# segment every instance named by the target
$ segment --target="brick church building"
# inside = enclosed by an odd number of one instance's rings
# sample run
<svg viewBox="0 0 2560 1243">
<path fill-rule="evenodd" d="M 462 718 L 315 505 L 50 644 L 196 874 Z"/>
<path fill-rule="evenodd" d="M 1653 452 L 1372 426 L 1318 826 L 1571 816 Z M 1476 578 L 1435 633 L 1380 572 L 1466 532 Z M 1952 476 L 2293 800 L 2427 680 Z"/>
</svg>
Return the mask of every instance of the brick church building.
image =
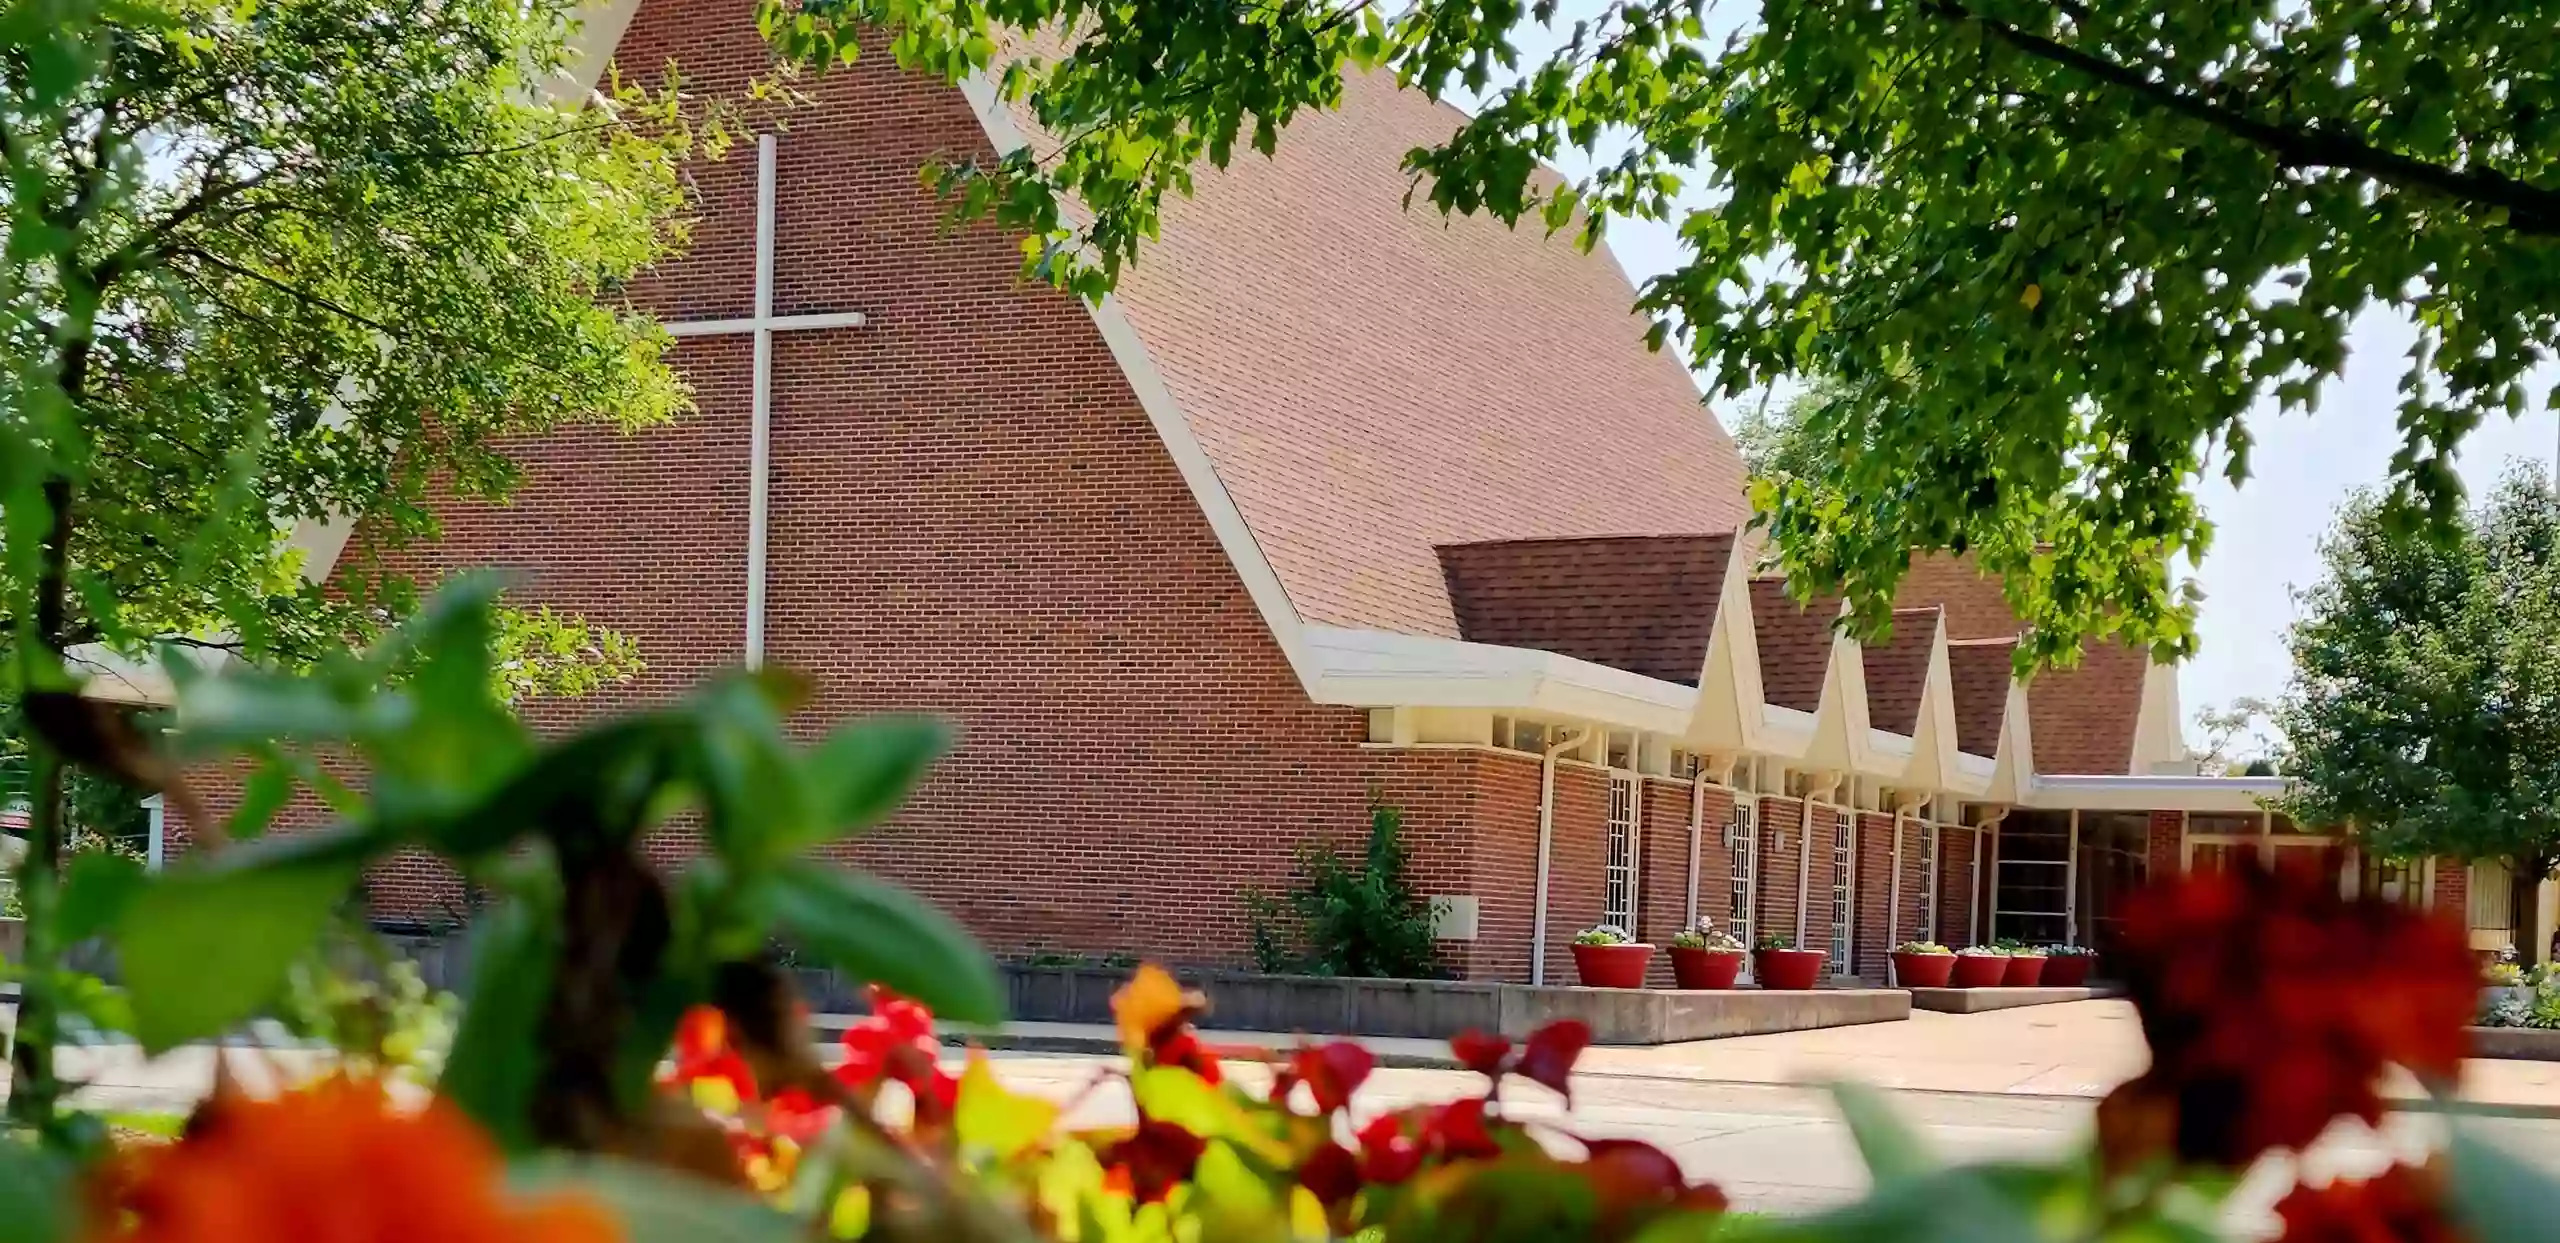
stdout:
<svg viewBox="0 0 2560 1243">
<path fill-rule="evenodd" d="M 1163 237 L 1098 306 L 1020 281 L 1018 241 L 982 224 L 946 230 L 919 167 L 1042 142 L 980 82 L 957 88 L 900 73 L 884 54 L 811 80 L 786 129 L 700 168 L 693 247 L 628 291 L 669 326 L 699 411 L 637 436 L 581 427 L 517 447 L 527 480 L 509 505 L 451 504 L 417 571 L 500 565 L 523 573 L 522 595 L 632 636 L 647 672 L 603 696 L 536 707 L 551 723 L 675 694 L 721 668 L 761 659 L 815 678 L 808 728 L 862 712 L 930 710 L 956 722 L 962 742 L 903 813 L 840 855 L 917 889 L 1003 954 L 1132 952 L 1203 965 L 1246 961 L 1245 888 L 1285 888 L 1302 842 L 1357 842 L 1373 796 L 1402 809 L 1420 887 L 1438 899 L 1444 963 L 1466 978 L 1571 982 L 1570 935 L 1605 919 L 1659 943 L 1702 916 L 1832 949 L 1834 972 L 1883 979 L 1889 945 L 1908 938 L 2106 942 L 2119 897 L 2145 876 L 2328 840 L 2258 810 L 2273 781 L 2188 776 L 2173 671 L 2115 646 L 2022 686 L 2008 672 L 2017 626 L 1994 585 L 1953 560 L 1916 565 L 1888 641 L 1865 646 L 1835 633 L 1836 601 L 1801 608 L 1754 566 L 1739 456 L 1676 358 L 1647 351 L 1629 283 L 1610 256 L 1484 220 L 1402 210 L 1404 151 L 1449 133 L 1457 114 L 1380 80 L 1352 80 L 1343 110 L 1298 120 L 1274 161 L 1248 155 L 1166 210 Z M 620 0 L 596 11 L 584 73 L 677 64 L 696 91 L 730 90 L 769 64 L 745 0 Z M 2348 864 L 2342 879 L 2461 909 L 2462 869 Z M 384 915 L 421 914 L 451 899 L 450 879 L 421 862 L 377 875 L 371 897 Z"/>
</svg>

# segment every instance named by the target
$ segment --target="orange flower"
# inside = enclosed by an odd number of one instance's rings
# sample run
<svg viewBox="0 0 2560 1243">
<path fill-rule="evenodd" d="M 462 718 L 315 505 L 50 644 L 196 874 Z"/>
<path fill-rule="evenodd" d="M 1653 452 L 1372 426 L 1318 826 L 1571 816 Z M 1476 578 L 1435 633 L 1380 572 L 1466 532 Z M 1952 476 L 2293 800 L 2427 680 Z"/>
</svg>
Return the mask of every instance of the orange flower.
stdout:
<svg viewBox="0 0 2560 1243">
<path fill-rule="evenodd" d="M 2332 873 L 2305 868 L 2198 874 L 2138 895 L 2126 908 L 2120 964 L 2151 1048 L 2151 1070 L 2118 1088 L 2100 1108 L 2100 1139 L 2109 1159 L 2123 1165 L 2168 1151 L 2183 1159 L 2239 1168 L 2271 1148 L 2301 1149 L 2341 1116 L 2379 1120 L 2378 1081 L 2391 1064 L 2444 1080 L 2458 1074 L 2476 998 L 2477 974 L 2462 928 L 2425 913 L 2374 898 L 2342 899 Z"/>
<path fill-rule="evenodd" d="M 2438 1184 L 2429 1169 L 2395 1165 L 2374 1179 L 2361 1182 L 2341 1180 L 2318 1187 L 2299 1185 L 2275 1207 L 2283 1226 L 2280 1243 L 2462 1243 L 2466 1236 L 2451 1222 L 2441 1207 Z"/>
<path fill-rule="evenodd" d="M 93 1239 L 132 1243 L 274 1243 L 281 1240 L 326 1240 L 330 1243 L 620 1243 L 621 1227 L 600 1205 L 576 1196 L 521 1200 L 503 1194 L 501 1158 L 491 1143 L 456 1109 L 440 1101 L 414 1112 L 396 1109 L 378 1082 L 336 1078 L 269 1100 L 221 1098 L 201 1110 L 180 1142 L 125 1153 L 101 1183 L 109 1211 L 95 1214 Z"/>
</svg>

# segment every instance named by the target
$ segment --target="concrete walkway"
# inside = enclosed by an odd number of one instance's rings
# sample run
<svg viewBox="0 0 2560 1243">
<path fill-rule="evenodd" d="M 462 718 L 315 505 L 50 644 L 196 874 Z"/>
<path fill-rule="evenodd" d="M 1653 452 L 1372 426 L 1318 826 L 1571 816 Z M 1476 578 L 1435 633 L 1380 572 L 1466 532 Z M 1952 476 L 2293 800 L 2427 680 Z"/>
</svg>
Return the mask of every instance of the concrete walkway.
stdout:
<svg viewBox="0 0 2560 1243">
<path fill-rule="evenodd" d="M 1906 1021 L 1648 1047 L 1597 1047 L 1586 1052 L 1579 1069 L 1587 1075 L 1714 1084 L 1799 1084 L 1851 1079 L 1903 1091 L 2033 1097 L 2096 1098 L 2147 1067 L 2147 1053 L 2132 1006 L 2120 1000 L 2098 1000 L 1961 1015 L 1916 1012 Z M 2560 1114 L 2560 1063 L 2476 1059 L 2466 1064 L 2462 1096 L 2477 1104 Z M 991 1048 L 1063 1054 L 1105 1054 L 1117 1050 L 1117 1034 L 1104 1025 L 1013 1024 L 1002 1033 L 974 1037 Z M 1431 1040 L 1363 1038 L 1385 1066 L 1404 1068 L 1452 1068 L 1446 1043 Z M 1212 1030 L 1202 1036 L 1215 1044 L 1285 1048 L 1300 1042 L 1296 1035 Z M 2414 1098 L 2420 1094 L 2413 1080 L 2393 1084 L 2393 1095 Z"/>
</svg>

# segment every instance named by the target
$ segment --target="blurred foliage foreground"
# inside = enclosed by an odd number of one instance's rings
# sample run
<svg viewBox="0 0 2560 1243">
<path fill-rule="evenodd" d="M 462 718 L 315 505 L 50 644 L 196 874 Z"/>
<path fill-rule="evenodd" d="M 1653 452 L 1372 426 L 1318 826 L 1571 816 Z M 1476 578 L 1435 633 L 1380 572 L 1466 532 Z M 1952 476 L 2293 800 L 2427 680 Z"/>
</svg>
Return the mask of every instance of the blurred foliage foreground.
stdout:
<svg viewBox="0 0 2560 1243">
<path fill-rule="evenodd" d="M 491 679 L 493 583 L 461 580 L 375 650 L 292 675 L 247 670 L 183 679 L 166 759 L 252 772 L 223 840 L 154 875 L 112 855 L 89 856 L 65 883 L 61 940 L 104 936 L 119 956 L 123 988 L 53 980 L 93 1026 L 123 1030 L 156 1053 L 292 1007 L 364 931 L 347 908 L 363 868 L 396 849 L 431 851 L 495 897 L 476 925 L 470 993 L 436 1057 L 395 1021 L 324 1024 L 346 1054 L 325 1078 L 265 1100 L 219 1088 L 174 1142 L 120 1143 L 66 1122 L 0 1141 L 0 1243 L 435 1240 L 1278 1240 L 2091 1239 L 2216 1239 L 2224 1193 L 2259 1159 L 2304 1148 L 2341 1119 L 2379 1120 L 2379 1081 L 2396 1065 L 2442 1093 L 2457 1077 L 2480 978 L 2459 928 L 2403 906 L 2343 898 L 2316 874 L 2260 871 L 2198 876 L 2150 892 L 2128 911 L 2124 970 L 2151 1046 L 2152 1068 L 2105 1099 L 2092 1145 L 2045 1162 L 1947 1167 L 1867 1091 L 1844 1086 L 1837 1099 L 1875 1180 L 1863 1203 L 1808 1219 L 1740 1218 L 1657 1147 L 1515 1118 L 1506 1091 L 1569 1097 L 1587 1030 L 1562 1022 L 1518 1042 L 1470 1033 L 1452 1047 L 1483 1078 L 1479 1093 L 1381 1113 L 1357 1102 L 1372 1056 L 1354 1043 L 1311 1044 L 1283 1055 L 1207 1048 L 1192 1029 L 1202 1003 L 1154 966 L 1140 969 L 1114 1001 L 1128 1065 L 1085 1090 L 1126 1095 L 1132 1126 L 1070 1130 L 1065 1105 L 1009 1091 L 981 1055 L 948 1061 L 933 1025 L 1001 1021 L 998 973 L 958 926 L 894 886 L 809 859 L 810 848 L 880 820 L 896 807 L 946 741 L 928 720 L 861 720 L 802 747 L 783 728 L 799 688 L 774 672 L 719 678 L 676 704 L 538 741 L 505 710 Z M 2369 1180 L 2297 1186 L 2279 1206 L 2289 1240 L 2551 1239 L 2560 1189 L 2459 1125 L 2442 1153 Z M 873 1003 L 827 1068 L 774 943 L 873 983 Z M 643 861 L 642 837 L 677 815 L 698 825 L 704 850 L 669 873 Z M 264 833 L 291 790 L 309 784 L 339 817 L 319 830 Z M 315 990 L 355 1011 L 396 1012 L 397 993 Z M 363 766 L 363 790 L 332 780 L 320 756 Z"/>
</svg>

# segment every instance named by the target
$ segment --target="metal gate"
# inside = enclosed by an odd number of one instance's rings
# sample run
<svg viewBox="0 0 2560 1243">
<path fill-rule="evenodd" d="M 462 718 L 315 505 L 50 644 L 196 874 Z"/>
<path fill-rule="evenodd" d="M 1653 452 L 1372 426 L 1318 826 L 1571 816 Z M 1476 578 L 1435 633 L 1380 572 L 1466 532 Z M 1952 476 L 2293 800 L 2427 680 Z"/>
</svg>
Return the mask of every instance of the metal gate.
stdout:
<svg viewBox="0 0 2560 1243">
<path fill-rule="evenodd" d="M 1852 928 L 1854 897 L 1854 865 L 1858 819 L 1854 812 L 1836 808 L 1832 810 L 1835 826 L 1832 856 L 1831 886 L 1833 906 L 1830 924 L 1830 971 L 1839 974 L 1854 974 Z"/>
<path fill-rule="evenodd" d="M 1636 932 L 1640 826 L 1640 779 L 1633 775 L 1613 775 L 1610 784 L 1605 863 L 1604 921 L 1632 935 Z"/>
<path fill-rule="evenodd" d="M 1756 900 L 1756 820 L 1754 803 L 1738 799 L 1733 806 L 1725 840 L 1731 857 L 1730 909 L 1726 928 L 1748 948 L 1754 945 L 1754 915 Z"/>
</svg>

